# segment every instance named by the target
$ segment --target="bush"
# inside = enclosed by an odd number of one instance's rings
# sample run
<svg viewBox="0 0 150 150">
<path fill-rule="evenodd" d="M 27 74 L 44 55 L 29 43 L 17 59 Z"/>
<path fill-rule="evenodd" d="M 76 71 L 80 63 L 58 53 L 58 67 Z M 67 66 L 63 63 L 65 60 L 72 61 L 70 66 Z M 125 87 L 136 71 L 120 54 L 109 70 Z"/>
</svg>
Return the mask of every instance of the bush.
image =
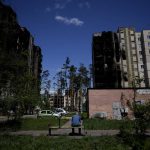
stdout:
<svg viewBox="0 0 150 150">
<path fill-rule="evenodd" d="M 10 136 L 6 135 L 4 136 L 0 136 L 0 148 L 4 150 L 10 150 L 8 149 L 19 150 L 61 150 L 63 149 L 68 150 L 129 150 L 129 147 L 120 142 L 120 141 L 118 138 L 109 136 L 111 137 L 106 136 L 102 137 L 87 137 L 79 139 L 73 139 L 65 137 L 59 137 L 51 138 L 42 136 L 38 137 L 24 136 Z"/>
</svg>

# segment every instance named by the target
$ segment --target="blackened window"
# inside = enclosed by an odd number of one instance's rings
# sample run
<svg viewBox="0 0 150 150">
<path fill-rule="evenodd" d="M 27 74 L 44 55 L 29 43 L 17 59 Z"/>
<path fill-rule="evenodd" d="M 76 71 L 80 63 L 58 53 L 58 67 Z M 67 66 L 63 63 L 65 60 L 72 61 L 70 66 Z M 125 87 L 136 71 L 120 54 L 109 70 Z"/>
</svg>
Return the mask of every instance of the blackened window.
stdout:
<svg viewBox="0 0 150 150">
<path fill-rule="evenodd" d="M 147 39 L 150 39 L 150 35 L 147 35 Z"/>
</svg>

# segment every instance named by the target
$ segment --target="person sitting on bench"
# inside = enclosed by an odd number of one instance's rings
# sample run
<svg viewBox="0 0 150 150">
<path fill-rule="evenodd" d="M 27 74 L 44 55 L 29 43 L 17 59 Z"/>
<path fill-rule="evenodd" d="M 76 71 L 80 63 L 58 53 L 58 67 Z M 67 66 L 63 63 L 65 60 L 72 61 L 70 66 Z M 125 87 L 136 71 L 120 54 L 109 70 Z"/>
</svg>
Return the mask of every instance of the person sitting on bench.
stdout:
<svg viewBox="0 0 150 150">
<path fill-rule="evenodd" d="M 81 134 L 81 130 L 80 126 L 82 125 L 81 120 L 81 118 L 78 112 L 76 112 L 76 114 L 72 116 L 71 122 L 72 130 L 72 134 L 74 134 L 74 127 L 80 127 L 78 128 L 79 130 L 79 134 Z"/>
</svg>

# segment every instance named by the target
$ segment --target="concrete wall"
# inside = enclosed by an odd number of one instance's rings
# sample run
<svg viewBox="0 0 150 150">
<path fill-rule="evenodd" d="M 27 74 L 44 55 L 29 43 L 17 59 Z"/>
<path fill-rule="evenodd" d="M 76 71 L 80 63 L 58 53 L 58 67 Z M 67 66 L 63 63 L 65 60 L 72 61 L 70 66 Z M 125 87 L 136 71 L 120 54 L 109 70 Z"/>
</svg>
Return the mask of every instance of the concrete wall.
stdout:
<svg viewBox="0 0 150 150">
<path fill-rule="evenodd" d="M 115 104 L 117 108 L 120 104 L 122 105 L 119 107 L 122 107 L 126 108 L 128 111 L 128 117 L 131 118 L 133 117 L 132 111 L 130 109 L 127 104 L 127 101 L 132 101 L 134 96 L 134 93 L 132 89 L 89 89 L 88 91 L 89 109 L 89 116 L 90 118 L 94 116 L 96 113 L 100 112 L 107 113 L 107 118 L 110 119 L 117 119 L 115 116 L 117 111 L 115 110 L 114 106 Z M 143 92 L 141 91 L 136 94 L 136 100 L 147 100 L 150 95 L 150 90 L 147 90 L 149 91 L 145 94 L 141 93 Z M 118 119 L 121 119 L 121 115 L 118 114 Z M 119 109 L 118 109 L 120 113 L 120 108 Z"/>
</svg>

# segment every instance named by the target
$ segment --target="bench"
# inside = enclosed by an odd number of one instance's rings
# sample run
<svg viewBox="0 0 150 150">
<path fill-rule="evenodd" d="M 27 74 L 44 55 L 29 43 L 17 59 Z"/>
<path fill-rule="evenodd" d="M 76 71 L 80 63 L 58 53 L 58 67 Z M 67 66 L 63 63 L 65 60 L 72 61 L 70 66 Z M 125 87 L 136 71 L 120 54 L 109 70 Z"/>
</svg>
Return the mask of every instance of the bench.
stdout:
<svg viewBox="0 0 150 150">
<path fill-rule="evenodd" d="M 52 134 L 51 133 L 52 129 L 64 129 L 62 130 L 68 129 L 72 129 L 71 135 L 75 135 L 76 133 L 75 132 L 76 128 L 78 131 L 78 135 L 82 135 L 81 132 L 83 129 L 84 131 L 84 126 L 82 125 L 83 126 L 78 126 L 74 127 L 70 126 L 63 128 L 55 127 L 49 126 L 48 131 L 48 135 L 51 136 Z M 85 134 L 85 131 L 84 132 Z"/>
<path fill-rule="evenodd" d="M 72 131 L 73 136 L 75 133 L 75 129 L 78 129 L 78 134 L 81 135 L 81 130 L 83 129 L 84 131 L 84 126 L 83 125 L 81 126 L 76 126 L 72 127 L 71 125 Z"/>
<path fill-rule="evenodd" d="M 50 127 L 49 125 L 48 130 L 48 136 L 51 136 L 51 130 L 54 129 L 59 129 L 59 127 Z"/>
</svg>

